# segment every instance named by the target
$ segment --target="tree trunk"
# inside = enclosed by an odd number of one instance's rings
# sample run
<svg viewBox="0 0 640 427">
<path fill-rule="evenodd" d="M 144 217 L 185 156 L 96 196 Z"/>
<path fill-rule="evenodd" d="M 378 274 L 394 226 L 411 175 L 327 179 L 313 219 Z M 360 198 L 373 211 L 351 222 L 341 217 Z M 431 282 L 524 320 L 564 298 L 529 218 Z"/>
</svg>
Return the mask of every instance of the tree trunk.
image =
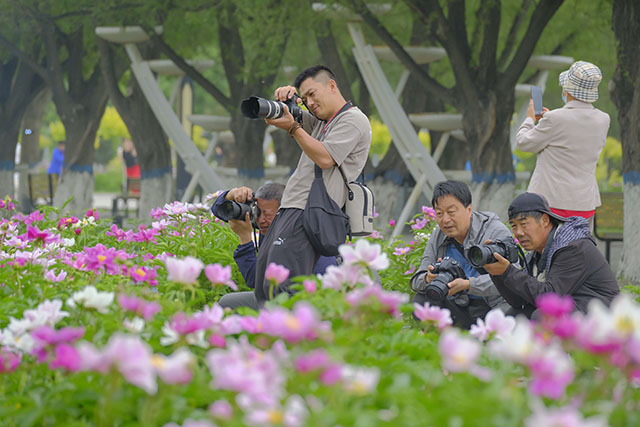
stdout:
<svg viewBox="0 0 640 427">
<path fill-rule="evenodd" d="M 60 107 L 56 105 L 65 127 L 66 135 L 65 161 L 62 175 L 54 197 L 54 206 L 61 207 L 71 198 L 73 199 L 64 207 L 64 211 L 76 214 L 82 214 L 88 209 L 92 207 L 93 201 L 94 180 L 93 169 L 94 144 L 100 121 L 105 109 L 107 98 L 105 89 L 103 85 L 101 89 L 105 94 L 100 105 L 89 106 L 75 105 L 77 111 L 86 110 L 71 117 L 72 111 L 65 111 L 65 114 L 60 114 Z"/>
<path fill-rule="evenodd" d="M 291 170 L 295 169 L 302 151 L 298 144 L 290 138 L 286 132 L 282 130 L 278 130 L 271 133 L 274 143 L 274 148 L 277 160 L 277 166 L 286 166 Z"/>
<path fill-rule="evenodd" d="M 235 147 L 237 154 L 237 163 L 238 175 L 245 178 L 260 179 L 264 178 L 264 155 L 262 145 L 264 138 L 266 127 L 264 120 L 256 120 L 248 119 L 242 115 L 238 107 L 238 112 L 232 112 L 231 117 L 231 127 L 235 140 Z"/>
<path fill-rule="evenodd" d="M 164 173 L 160 175 L 146 178 L 141 180 L 140 193 L 139 219 L 145 222 L 150 222 L 150 213 L 152 209 L 163 206 L 171 201 L 172 201 L 172 177 L 171 173 Z"/>
<path fill-rule="evenodd" d="M 15 197 L 14 192 L 14 182 L 13 178 L 15 166 L 15 157 L 16 147 L 19 131 L 19 122 L 17 122 L 0 124 L 0 198 L 7 196 Z"/>
<path fill-rule="evenodd" d="M 10 194 L 14 198 L 14 189 L 13 174 L 15 167 L 15 156 L 22 117 L 29 104 L 44 87 L 44 81 L 36 72 L 15 57 L 10 57 L 8 61 L 0 64 L 0 171 L 3 171 L 0 186 L 0 198 Z"/>
<path fill-rule="evenodd" d="M 22 121 L 22 130 L 30 129 L 30 133 L 23 132 L 21 145 L 20 162 L 24 167 L 19 174 L 19 178 L 18 199 L 22 212 L 31 212 L 35 207 L 31 205 L 28 188 L 28 174 L 35 172 L 35 168 L 41 159 L 41 154 L 39 144 L 43 116 L 47 106 L 51 101 L 51 90 L 45 89 L 34 99 L 25 112 Z"/>
<path fill-rule="evenodd" d="M 618 111 L 623 155 L 624 201 L 624 231 L 623 252 L 618 271 L 619 275 L 640 285 L 640 262 L 638 262 L 638 247 L 640 247 L 640 190 L 640 119 L 640 50 L 640 5 L 637 1 L 615 0 L 613 6 L 612 25 L 617 41 L 617 55 L 618 63 L 613 77 L 611 94 Z"/>
<path fill-rule="evenodd" d="M 463 127 L 471 155 L 472 178 L 471 187 L 475 209 L 496 212 L 504 222 L 508 219 L 507 210 L 513 196 L 515 188 L 515 176 L 509 139 L 510 123 L 512 117 L 514 98 L 514 93 L 511 89 L 508 94 L 495 91 L 488 92 L 481 107 L 476 109 L 469 108 L 463 109 Z"/>
</svg>

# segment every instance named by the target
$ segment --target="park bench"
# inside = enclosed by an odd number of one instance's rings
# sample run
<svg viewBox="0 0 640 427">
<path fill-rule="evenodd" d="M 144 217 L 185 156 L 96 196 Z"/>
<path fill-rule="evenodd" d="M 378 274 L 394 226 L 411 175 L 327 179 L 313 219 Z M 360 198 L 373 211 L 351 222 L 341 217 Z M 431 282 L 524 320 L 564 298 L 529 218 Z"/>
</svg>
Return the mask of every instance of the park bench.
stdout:
<svg viewBox="0 0 640 427">
<path fill-rule="evenodd" d="M 131 201 L 135 202 L 136 218 L 138 215 L 140 196 L 140 178 L 127 178 L 121 194 L 114 197 L 112 204 L 112 217 L 115 222 L 122 222 L 122 218 L 128 218 L 129 214 L 129 202 Z M 120 214 L 121 210 L 123 214 Z"/>
<path fill-rule="evenodd" d="M 622 192 L 606 192 L 601 194 L 601 206 L 597 207 L 594 219 L 594 234 L 599 240 L 604 241 L 606 246 L 605 255 L 608 262 L 610 263 L 610 243 L 616 241 L 623 241 L 624 217 L 624 201 Z"/>
<path fill-rule="evenodd" d="M 44 204 L 52 206 L 54 194 L 58 183 L 59 178 L 57 174 L 39 173 L 30 173 L 28 176 L 28 184 L 29 198 L 32 206 L 36 206 Z"/>
</svg>

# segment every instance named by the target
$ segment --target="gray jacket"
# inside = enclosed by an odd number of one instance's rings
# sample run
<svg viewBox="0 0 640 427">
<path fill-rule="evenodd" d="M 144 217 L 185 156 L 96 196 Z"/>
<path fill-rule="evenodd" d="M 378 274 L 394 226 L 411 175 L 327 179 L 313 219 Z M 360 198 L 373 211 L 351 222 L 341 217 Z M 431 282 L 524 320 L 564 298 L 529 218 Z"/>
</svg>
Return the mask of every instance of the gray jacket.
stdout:
<svg viewBox="0 0 640 427">
<path fill-rule="evenodd" d="M 465 251 L 471 246 L 478 245 L 483 246 L 486 240 L 509 240 L 513 238 L 511 232 L 495 213 L 489 212 L 472 211 L 471 222 L 464 244 Z M 427 285 L 424 279 L 426 273 L 427 267 L 436 263 L 438 259 L 445 257 L 448 246 L 453 243 L 438 226 L 434 230 L 426 246 L 419 269 L 417 274 L 412 277 L 411 284 L 412 289 L 417 292 L 423 292 Z M 470 284 L 469 293 L 473 295 L 482 296 L 492 308 L 501 305 L 503 309 L 509 306 L 500 295 L 493 283 L 489 274 L 469 278 Z"/>
</svg>

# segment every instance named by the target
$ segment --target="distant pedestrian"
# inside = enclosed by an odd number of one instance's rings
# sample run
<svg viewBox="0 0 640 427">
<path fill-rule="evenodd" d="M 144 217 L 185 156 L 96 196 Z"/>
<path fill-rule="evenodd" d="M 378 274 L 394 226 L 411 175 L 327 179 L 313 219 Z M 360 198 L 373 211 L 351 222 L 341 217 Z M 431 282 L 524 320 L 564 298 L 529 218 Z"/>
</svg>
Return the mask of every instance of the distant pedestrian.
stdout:
<svg viewBox="0 0 640 427">
<path fill-rule="evenodd" d="M 552 212 L 563 217 L 580 216 L 592 221 L 596 206 L 601 205 L 599 190 L 595 175 L 596 166 L 601 153 L 605 145 L 610 122 L 609 116 L 592 105 L 598 98 L 598 86 L 602 78 L 601 70 L 593 64 L 578 60 L 566 71 L 560 74 L 559 81 L 563 91 L 564 107 L 550 111 L 545 108 L 537 125 L 532 100 L 530 103 L 528 116 L 517 132 L 516 138 L 517 148 L 523 151 L 537 153 L 537 163 L 528 187 L 528 192 L 542 194 L 548 201 Z"/>
<path fill-rule="evenodd" d="M 124 139 L 123 144 L 123 152 L 122 152 L 124 164 L 125 164 L 127 181 L 134 179 L 139 180 L 141 177 L 140 168 L 137 159 L 137 154 L 134 145 L 130 139 Z M 131 193 L 135 195 L 139 194 L 139 187 L 135 186 L 137 187 L 128 189 Z"/>
<path fill-rule="evenodd" d="M 61 177 L 64 163 L 65 147 L 65 142 L 59 141 L 56 148 L 54 148 L 50 164 L 47 170 L 47 174 L 56 174 Z"/>
</svg>

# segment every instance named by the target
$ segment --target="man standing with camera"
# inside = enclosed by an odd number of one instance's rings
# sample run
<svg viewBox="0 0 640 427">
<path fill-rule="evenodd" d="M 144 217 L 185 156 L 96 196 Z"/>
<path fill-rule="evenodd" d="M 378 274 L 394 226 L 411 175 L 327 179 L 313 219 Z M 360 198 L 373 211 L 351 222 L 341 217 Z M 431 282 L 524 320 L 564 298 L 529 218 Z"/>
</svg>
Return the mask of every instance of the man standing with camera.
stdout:
<svg viewBox="0 0 640 427">
<path fill-rule="evenodd" d="M 505 241 L 512 241 L 511 233 L 495 213 L 474 211 L 472 207 L 472 197 L 469 187 L 462 182 L 450 180 L 436 184 L 433 192 L 432 205 L 435 209 L 437 226 L 430 237 L 425 249 L 419 271 L 410 279 L 411 287 L 416 293 L 412 301 L 421 304 L 428 303 L 450 309 L 455 326 L 467 329 L 479 318 L 483 318 L 492 308 L 498 307 L 506 311 L 509 307 L 505 300 L 501 297 L 488 274 L 481 274 L 466 260 L 465 251 L 474 245 L 483 245 L 487 239 Z"/>
<path fill-rule="evenodd" d="M 281 200 L 285 186 L 279 183 L 266 183 L 254 193 L 249 187 L 238 187 L 224 192 L 218 196 L 211 209 L 215 216 L 227 222 L 232 230 L 239 236 L 240 243 L 232 255 L 246 283 L 250 288 L 254 288 L 257 257 L 256 253 L 280 206 Z M 258 310 L 258 305 L 253 291 L 246 292 L 235 292 L 224 295 L 219 302 L 222 307 L 234 309 L 241 306 L 246 306 Z M 328 266 L 337 264 L 335 257 L 320 257 L 313 271 L 314 274 L 323 274 Z M 255 243 L 252 238 L 255 238 L 254 229 L 259 231 L 259 241 Z M 228 202 L 234 202 L 240 209 L 234 209 L 234 204 Z"/>
<path fill-rule="evenodd" d="M 538 318 L 535 303 L 538 295 L 551 292 L 572 297 L 577 310 L 586 313 L 590 299 L 600 299 L 606 306 L 620 293 L 616 279 L 605 258 L 597 248 L 589 230 L 589 225 L 586 219 L 576 216 L 568 218 L 553 213 L 546 199 L 541 195 L 533 193 L 523 193 L 513 200 L 508 211 L 510 224 L 514 235 L 525 250 L 530 251 L 526 257 L 526 271 L 516 268 L 499 254 L 493 254 L 497 262 L 484 265 L 499 292 L 513 308 L 511 314 L 522 313 L 531 318 Z"/>
<path fill-rule="evenodd" d="M 302 111 L 302 123 L 295 121 L 288 108 L 280 118 L 266 119 L 267 123 L 287 131 L 303 151 L 295 171 L 286 184 L 280 208 L 261 246 L 257 261 L 255 295 L 260 306 L 269 298 L 269 281 L 264 278 L 265 270 L 270 263 L 280 264 L 290 270 L 290 277 L 311 274 L 319 256 L 306 235 L 303 224 L 303 214 L 314 177 L 315 164 L 322 168 L 322 178 L 328 194 L 339 207 L 343 207 L 346 201 L 347 189 L 338 167 L 342 168 L 348 182 L 356 179 L 363 169 L 368 156 L 371 139 L 371 128 L 368 118 L 356 107 L 343 98 L 332 70 L 319 64 L 306 69 L 298 75 L 293 86 L 278 87 L 275 92 L 275 99 L 284 103 L 297 93 L 310 111 Z M 287 290 L 291 281 L 287 280 L 279 285 L 275 293 Z"/>
</svg>

